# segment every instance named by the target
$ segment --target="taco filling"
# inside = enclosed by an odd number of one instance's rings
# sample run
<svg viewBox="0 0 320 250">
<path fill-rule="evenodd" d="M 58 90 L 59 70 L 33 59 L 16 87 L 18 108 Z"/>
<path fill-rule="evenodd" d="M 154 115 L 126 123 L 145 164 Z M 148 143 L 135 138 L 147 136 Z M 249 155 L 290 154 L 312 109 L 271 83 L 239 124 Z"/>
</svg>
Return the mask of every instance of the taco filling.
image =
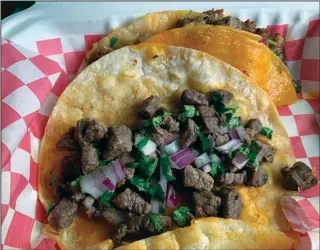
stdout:
<svg viewBox="0 0 320 250">
<path fill-rule="evenodd" d="M 240 116 L 236 115 L 237 107 L 229 105 L 234 95 L 226 90 L 217 90 L 204 94 L 191 90 L 185 90 L 181 96 L 181 107 L 177 110 L 166 110 L 160 106 L 160 97 L 150 96 L 142 102 L 137 112 L 140 122 L 136 127 L 130 128 L 124 125 L 113 126 L 108 128 L 101 122 L 90 118 L 83 118 L 63 136 L 56 146 L 58 150 L 75 152 L 72 156 L 66 156 L 62 163 L 62 171 L 60 176 L 51 176 L 50 180 L 60 201 L 57 205 L 51 204 L 48 214 L 51 227 L 58 231 L 71 225 L 79 208 L 85 211 L 88 217 L 94 220 L 104 220 L 114 228 L 112 239 L 115 247 L 124 242 L 130 242 L 180 227 L 189 226 L 192 219 L 204 217 L 219 217 L 239 220 L 243 205 L 240 194 L 233 186 L 241 184 L 247 186 L 260 187 L 268 183 L 268 174 L 260 168 L 261 164 L 273 162 L 276 149 L 266 143 L 273 135 L 273 130 L 262 126 L 260 119 L 251 119 L 244 124 Z M 314 186 L 318 181 L 310 168 L 301 162 L 296 162 L 293 166 L 282 169 L 282 185 L 285 189 L 297 191 Z"/>
</svg>

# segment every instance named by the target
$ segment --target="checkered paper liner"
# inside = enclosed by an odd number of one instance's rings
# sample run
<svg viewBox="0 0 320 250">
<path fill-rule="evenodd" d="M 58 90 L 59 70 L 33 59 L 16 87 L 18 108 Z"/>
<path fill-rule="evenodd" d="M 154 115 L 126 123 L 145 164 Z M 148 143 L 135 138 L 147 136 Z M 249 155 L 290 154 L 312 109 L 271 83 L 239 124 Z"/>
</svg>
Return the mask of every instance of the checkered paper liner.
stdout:
<svg viewBox="0 0 320 250">
<path fill-rule="evenodd" d="M 39 147 L 47 121 L 58 98 L 69 83 L 74 77 L 85 56 L 85 51 L 91 48 L 93 43 L 99 40 L 103 35 L 94 35 L 74 36 L 70 35 L 35 42 L 38 52 L 32 51 L 11 41 L 2 39 L 2 84 L 1 109 L 2 121 L 1 126 L 2 138 L 1 142 L 2 150 L 2 199 L 1 203 L 2 235 L 1 248 L 6 249 L 50 249 L 55 248 L 55 243 L 41 234 L 43 226 L 47 221 L 45 212 L 37 198 L 37 172 Z M 293 149 L 297 159 L 302 161 L 314 169 L 318 179 L 320 158 L 319 141 L 320 108 L 318 99 L 305 99 L 311 93 L 319 93 L 320 85 L 320 57 L 319 52 L 320 20 L 312 20 L 304 25 L 287 24 L 267 26 L 270 31 L 281 33 L 287 37 L 286 48 L 286 54 L 289 68 L 295 80 L 301 83 L 303 92 L 300 96 L 297 103 L 287 107 L 283 107 L 278 110 L 280 117 L 288 132 Z M 301 197 L 286 197 L 290 202 L 282 201 L 284 213 L 295 229 L 301 232 L 302 249 L 317 249 L 317 241 L 318 231 L 314 231 L 314 221 L 319 221 L 319 185 L 301 193 Z M 296 208 L 300 208 L 299 213 L 295 213 Z"/>
</svg>

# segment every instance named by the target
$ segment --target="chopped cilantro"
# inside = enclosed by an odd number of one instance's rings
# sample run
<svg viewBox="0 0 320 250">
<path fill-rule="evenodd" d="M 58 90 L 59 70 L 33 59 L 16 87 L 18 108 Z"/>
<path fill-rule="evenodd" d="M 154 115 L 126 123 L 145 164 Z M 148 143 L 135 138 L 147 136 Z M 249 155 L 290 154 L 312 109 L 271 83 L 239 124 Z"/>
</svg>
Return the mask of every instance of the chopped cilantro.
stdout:
<svg viewBox="0 0 320 250">
<path fill-rule="evenodd" d="M 151 137 L 147 136 L 145 137 L 137 144 L 137 148 L 140 150 L 141 150 L 146 146 L 150 139 L 150 138 Z"/>
<path fill-rule="evenodd" d="M 113 36 L 110 40 L 110 48 L 113 48 L 115 45 L 119 40 L 118 38 L 114 37 Z"/>
<path fill-rule="evenodd" d="M 158 159 L 156 158 L 151 157 L 149 158 L 150 159 L 146 158 L 140 162 L 140 164 L 139 169 L 141 174 L 146 177 L 151 177 L 154 172 L 156 168 L 158 163 Z"/>
<path fill-rule="evenodd" d="M 99 166 L 102 167 L 107 165 L 112 161 L 104 160 L 100 160 L 99 162 Z"/>
<path fill-rule="evenodd" d="M 269 138 L 270 139 L 272 139 L 273 131 L 273 130 L 267 127 L 263 127 L 260 133 L 261 134 Z"/>
<path fill-rule="evenodd" d="M 268 39 L 268 43 L 273 46 L 277 46 L 277 43 L 274 41 L 270 39 Z"/>
<path fill-rule="evenodd" d="M 221 164 L 220 162 L 215 162 L 211 164 L 211 171 L 208 173 L 210 173 L 212 177 L 216 177 L 215 176 L 218 172 L 220 168 Z"/>
<path fill-rule="evenodd" d="M 190 222 L 189 218 L 188 217 L 188 212 L 190 211 L 188 207 L 181 207 L 174 211 L 173 215 L 173 219 L 178 226 L 183 227 L 188 226 Z"/>
<path fill-rule="evenodd" d="M 53 210 L 56 206 L 56 204 L 52 202 L 51 201 L 48 205 L 47 216 L 48 218 L 49 215 Z"/>
<path fill-rule="evenodd" d="M 208 138 L 199 130 L 198 131 L 198 135 L 200 139 L 201 144 L 201 148 L 202 152 L 206 152 L 208 150 L 210 146 L 210 142 Z"/>
<path fill-rule="evenodd" d="M 76 179 L 69 184 L 74 187 L 79 185 L 81 178 L 83 178 L 82 174 L 81 176 L 80 176 Z"/>
<path fill-rule="evenodd" d="M 155 214 L 149 213 L 148 216 L 150 220 L 150 221 L 158 233 L 160 233 L 162 230 L 161 219 L 159 215 Z"/>
<path fill-rule="evenodd" d="M 151 127 L 155 128 L 159 127 L 162 123 L 163 119 L 163 115 L 159 115 L 154 117 L 149 120 L 145 120 L 143 124 L 144 124 L 144 127 Z"/>
<path fill-rule="evenodd" d="M 249 150 L 247 157 L 248 155 L 248 164 L 249 164 L 256 168 L 259 167 L 258 161 L 256 160 L 258 155 L 262 148 L 256 141 L 252 141 L 250 145 L 249 144 L 248 152 Z"/>
<path fill-rule="evenodd" d="M 239 118 L 235 113 L 233 110 L 230 110 L 224 113 L 224 114 L 226 118 L 225 124 L 224 125 L 229 128 L 234 128 L 240 125 L 239 122 Z"/>
<path fill-rule="evenodd" d="M 158 184 L 154 186 L 149 189 L 149 193 L 151 197 L 161 201 L 164 199 L 165 194 L 160 184 Z"/>
<path fill-rule="evenodd" d="M 102 194 L 103 195 L 99 197 L 99 200 L 100 204 L 105 205 L 103 206 L 111 207 L 110 201 L 115 195 L 115 193 L 114 192 L 106 191 L 106 192 Z"/>
<path fill-rule="evenodd" d="M 166 210 L 165 207 L 165 203 L 162 201 L 158 201 L 160 202 L 159 213 L 164 214 L 165 214 Z"/>
<path fill-rule="evenodd" d="M 162 173 L 166 179 L 168 181 L 172 181 L 176 179 L 173 175 L 172 177 L 171 166 L 171 162 L 169 157 L 166 153 L 162 153 L 160 157 L 160 164 Z"/>
<path fill-rule="evenodd" d="M 150 187 L 150 180 L 148 179 L 146 179 L 140 176 L 134 176 L 130 179 L 130 183 L 135 186 L 140 190 L 138 191 L 147 191 Z"/>
<path fill-rule="evenodd" d="M 183 123 L 187 121 L 190 118 L 192 118 L 196 116 L 199 116 L 199 111 L 197 111 L 195 107 L 191 105 L 184 105 L 184 110 L 179 114 L 178 119 L 179 121 Z"/>
<path fill-rule="evenodd" d="M 301 91 L 301 84 L 299 82 L 295 81 L 293 81 L 293 84 L 296 92 L 298 95 Z"/>
</svg>

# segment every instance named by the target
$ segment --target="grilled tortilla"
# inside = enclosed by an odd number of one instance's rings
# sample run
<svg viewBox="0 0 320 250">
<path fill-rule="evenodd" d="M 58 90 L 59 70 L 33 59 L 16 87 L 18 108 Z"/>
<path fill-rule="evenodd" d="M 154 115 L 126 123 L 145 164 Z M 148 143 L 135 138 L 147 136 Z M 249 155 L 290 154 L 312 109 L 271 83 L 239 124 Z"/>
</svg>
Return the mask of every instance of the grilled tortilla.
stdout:
<svg viewBox="0 0 320 250">
<path fill-rule="evenodd" d="M 235 188 L 240 192 L 243 203 L 243 210 L 241 214 L 241 221 L 218 219 L 201 219 L 194 221 L 191 226 L 163 234 L 147 240 L 134 243 L 130 248 L 145 249 L 181 249 L 185 248 L 192 249 L 209 248 L 231 249 L 268 248 L 272 249 L 283 248 L 291 248 L 293 240 L 280 231 L 284 232 L 289 235 L 294 235 L 289 223 L 284 216 L 281 210 L 279 201 L 282 196 L 294 194 L 283 189 L 281 185 L 281 168 L 292 165 L 295 161 L 286 130 L 280 120 L 274 105 L 266 93 L 240 71 L 222 61 L 203 52 L 185 48 L 146 43 L 130 47 L 122 48 L 111 53 L 89 66 L 75 78 L 62 94 L 51 115 L 46 127 L 40 150 L 38 176 L 39 198 L 44 207 L 48 209 L 50 202 L 58 202 L 50 182 L 50 174 L 59 175 L 61 170 L 61 161 L 68 153 L 57 151 L 56 146 L 62 135 L 66 133 L 70 127 L 75 126 L 78 120 L 87 117 L 96 119 L 108 126 L 123 124 L 130 127 L 139 122 L 136 112 L 138 104 L 151 95 L 156 95 L 160 97 L 161 105 L 170 110 L 174 109 L 183 90 L 188 89 L 193 89 L 203 93 L 216 89 L 224 89 L 235 95 L 230 105 L 238 105 L 237 114 L 241 116 L 244 122 L 252 118 L 258 118 L 264 126 L 271 128 L 273 132 L 272 140 L 260 139 L 277 149 L 273 163 L 261 165 L 269 176 L 269 182 L 260 188 L 239 186 Z M 56 239 L 61 249 L 83 248 L 90 247 L 104 249 L 111 249 L 113 245 L 110 239 L 111 228 L 103 219 L 94 221 L 88 219 L 84 213 L 79 212 L 71 226 L 59 232 L 54 231 L 48 224 L 45 228 L 45 233 L 50 237 Z M 263 239 L 273 238 L 264 245 Z M 235 240 L 240 236 L 241 240 Z"/>
<path fill-rule="evenodd" d="M 176 29 L 178 21 L 184 18 L 198 18 L 205 15 L 197 12 L 187 11 L 162 11 L 164 12 L 149 13 L 135 21 L 127 27 L 123 28 L 119 28 L 109 34 L 97 43 L 94 44 L 92 49 L 86 54 L 86 63 L 87 65 L 104 55 L 122 47 L 139 43 L 144 41 L 169 45 L 181 46 L 206 52 L 230 64 L 246 74 L 251 80 L 256 82 L 269 95 L 276 106 L 289 105 L 297 101 L 297 97 L 290 73 L 282 61 L 266 46 L 258 42 L 261 38 L 259 35 L 225 26 L 194 25 L 192 23 L 183 28 Z M 116 38 L 117 42 L 112 46 L 111 40 Z"/>
</svg>

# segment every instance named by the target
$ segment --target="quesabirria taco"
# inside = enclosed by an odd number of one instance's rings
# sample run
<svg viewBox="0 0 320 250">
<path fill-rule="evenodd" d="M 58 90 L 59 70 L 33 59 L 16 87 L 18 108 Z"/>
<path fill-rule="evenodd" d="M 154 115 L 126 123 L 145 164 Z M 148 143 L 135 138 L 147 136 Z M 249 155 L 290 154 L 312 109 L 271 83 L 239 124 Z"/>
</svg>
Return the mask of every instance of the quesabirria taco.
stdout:
<svg viewBox="0 0 320 250">
<path fill-rule="evenodd" d="M 88 248 L 101 249 L 111 249 L 119 246 L 123 249 L 291 249 L 297 238 L 281 210 L 279 200 L 284 195 L 291 195 L 302 189 L 313 186 L 318 180 L 304 163 L 295 161 L 286 130 L 279 119 L 275 106 L 265 92 L 240 71 L 226 63 L 206 53 L 186 48 L 147 43 L 142 44 L 119 49 L 101 58 L 79 74 L 61 95 L 48 121 L 40 151 L 38 188 L 40 201 L 48 211 L 48 224 L 45 228 L 45 233 L 57 241 L 62 249 Z"/>
<path fill-rule="evenodd" d="M 115 50 L 126 46 L 140 43 L 145 41 L 153 43 L 181 46 L 206 52 L 230 64 L 246 74 L 247 74 L 251 81 L 255 81 L 264 90 L 265 90 L 277 107 L 294 103 L 297 101 L 296 91 L 300 92 L 300 85 L 294 82 L 286 65 L 285 50 L 284 52 L 285 39 L 279 34 L 272 34 L 263 28 L 257 28 L 255 21 L 250 20 L 242 21 L 240 19 L 224 14 L 224 10 L 211 10 L 201 13 L 190 11 L 166 11 L 154 13 L 149 13 L 142 17 L 134 21 L 129 26 L 116 29 L 98 42 L 94 44 L 92 49 L 86 54 L 86 65 L 88 65 L 105 55 Z"/>
</svg>

